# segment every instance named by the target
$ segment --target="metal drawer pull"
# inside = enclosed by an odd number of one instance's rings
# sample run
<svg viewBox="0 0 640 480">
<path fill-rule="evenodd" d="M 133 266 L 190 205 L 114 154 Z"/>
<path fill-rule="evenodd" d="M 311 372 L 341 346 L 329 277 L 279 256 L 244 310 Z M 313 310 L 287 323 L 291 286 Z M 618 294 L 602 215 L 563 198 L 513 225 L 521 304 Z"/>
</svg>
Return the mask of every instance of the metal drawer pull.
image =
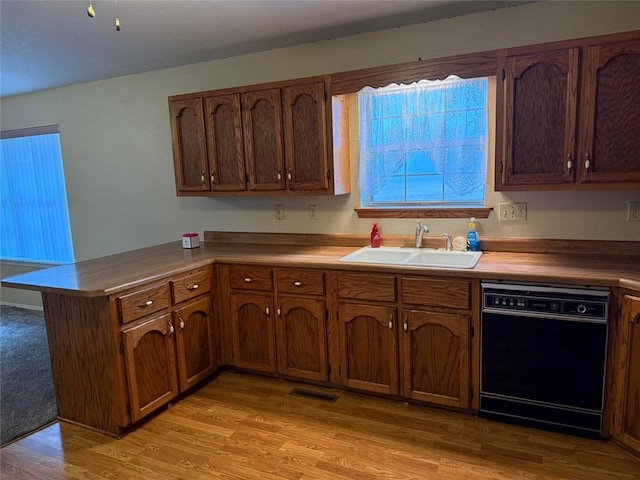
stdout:
<svg viewBox="0 0 640 480">
<path fill-rule="evenodd" d="M 299 281 L 294 281 L 293 284 L 294 286 L 299 287 L 303 285 L 304 285 L 304 283 Z"/>
<path fill-rule="evenodd" d="M 191 291 L 195 290 L 199 288 L 199 284 L 193 284 L 192 286 L 188 287 L 187 286 L 187 290 Z"/>
<path fill-rule="evenodd" d="M 138 305 L 139 308 L 145 308 L 152 305 L 154 302 L 154 300 L 152 299 L 148 300 L 145 303 L 141 304 Z"/>
<path fill-rule="evenodd" d="M 244 282 L 247 283 L 251 283 L 253 280 L 251 278 L 247 277 L 245 279 L 244 277 Z"/>
</svg>

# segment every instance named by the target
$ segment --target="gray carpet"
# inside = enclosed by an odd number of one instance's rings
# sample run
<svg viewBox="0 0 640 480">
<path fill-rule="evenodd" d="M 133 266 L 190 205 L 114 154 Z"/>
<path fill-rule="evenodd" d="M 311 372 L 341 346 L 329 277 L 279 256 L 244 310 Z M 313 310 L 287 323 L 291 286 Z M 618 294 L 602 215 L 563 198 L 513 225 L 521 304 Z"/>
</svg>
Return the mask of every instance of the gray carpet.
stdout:
<svg viewBox="0 0 640 480">
<path fill-rule="evenodd" d="M 0 445 L 4 445 L 14 439 L 43 426 L 55 420 L 57 413 L 43 313 L 38 311 L 0 305 Z"/>
</svg>

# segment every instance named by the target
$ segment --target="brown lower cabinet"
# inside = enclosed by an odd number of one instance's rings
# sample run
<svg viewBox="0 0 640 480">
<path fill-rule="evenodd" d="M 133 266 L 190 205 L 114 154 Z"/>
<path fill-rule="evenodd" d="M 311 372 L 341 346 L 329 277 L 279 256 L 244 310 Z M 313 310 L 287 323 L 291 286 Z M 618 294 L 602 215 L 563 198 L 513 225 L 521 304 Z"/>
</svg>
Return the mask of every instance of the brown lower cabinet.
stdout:
<svg viewBox="0 0 640 480">
<path fill-rule="evenodd" d="M 470 316 L 437 312 L 406 310 L 402 312 L 403 322 L 400 345 L 401 349 L 400 360 L 402 372 L 402 397 L 454 407 L 468 408 L 470 398 L 470 351 L 469 336 Z"/>
<path fill-rule="evenodd" d="M 477 320 L 475 294 L 478 288 L 478 281 L 373 274 L 356 272 L 338 272 L 337 276 L 339 361 L 341 383 L 346 387 L 388 395 L 399 395 L 405 398 L 461 409 L 472 408 L 472 388 L 476 380 L 472 374 L 472 352 L 477 353 L 477 346 L 471 342 L 471 333 Z"/>
<path fill-rule="evenodd" d="M 232 293 L 230 298 L 231 304 L 231 323 L 233 358 L 233 365 L 239 367 L 262 372 L 276 372 L 275 322 L 273 313 L 273 299 L 272 295 Z"/>
<path fill-rule="evenodd" d="M 213 337 L 211 314 L 211 300 L 208 295 L 191 303 L 181 306 L 173 311 L 141 322 L 123 332 L 125 358 L 131 415 L 133 423 L 160 407 L 214 372 L 217 366 Z"/>
<path fill-rule="evenodd" d="M 338 308 L 338 315 L 340 350 L 340 370 L 342 374 L 342 382 L 344 386 L 361 390 L 390 395 L 398 395 L 397 321 L 396 309 L 392 307 L 375 305 L 341 303 Z"/>
<path fill-rule="evenodd" d="M 228 296 L 227 309 L 227 325 L 223 325 L 224 334 L 231 344 L 231 355 L 226 358 L 230 365 L 259 372 L 278 373 L 295 378 L 322 381 L 328 381 L 326 312 L 324 282 L 324 271 L 308 269 L 285 269 L 257 266 L 220 266 L 220 276 Z"/>
<path fill-rule="evenodd" d="M 617 355 L 616 382 L 619 386 L 614 428 L 614 437 L 624 445 L 640 454 L 640 291 L 622 296 L 622 312 L 619 325 L 619 333 L 616 351 Z"/>
</svg>

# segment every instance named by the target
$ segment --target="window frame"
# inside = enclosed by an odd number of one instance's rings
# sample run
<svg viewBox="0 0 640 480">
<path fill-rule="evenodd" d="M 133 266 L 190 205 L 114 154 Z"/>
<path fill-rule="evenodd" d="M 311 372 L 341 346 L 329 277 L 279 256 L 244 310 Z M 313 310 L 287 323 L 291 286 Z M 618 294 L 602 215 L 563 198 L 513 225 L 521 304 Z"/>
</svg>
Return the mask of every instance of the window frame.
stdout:
<svg viewBox="0 0 640 480">
<path fill-rule="evenodd" d="M 329 98 L 354 94 L 367 86 L 376 88 L 395 83 L 412 83 L 421 80 L 443 80 L 452 74 L 465 79 L 477 77 L 492 77 L 496 88 L 490 87 L 490 103 L 489 108 L 494 110 L 490 116 L 490 127 L 494 132 L 489 142 L 487 168 L 487 182 L 491 178 L 493 167 L 498 133 L 495 129 L 495 94 L 498 87 L 497 71 L 499 50 L 483 52 L 424 60 L 420 58 L 415 61 L 349 71 L 332 74 L 328 92 Z M 472 216 L 487 219 L 493 207 L 477 208 L 426 207 L 354 208 L 359 218 L 468 218 Z"/>
<path fill-rule="evenodd" d="M 72 232 L 66 181 L 64 169 L 64 162 L 60 134 L 60 128 L 58 124 L 40 126 L 0 131 L 0 140 L 5 140 L 17 138 L 34 137 L 44 135 L 50 135 L 54 134 L 58 136 L 58 143 L 60 151 L 60 174 L 63 184 L 61 187 L 61 192 L 64 197 L 64 205 L 66 209 L 65 215 L 67 220 L 67 225 L 66 225 L 68 245 L 65 247 L 70 255 L 69 259 L 61 260 L 26 258 L 4 257 L 0 255 L 0 263 L 7 264 L 29 266 L 48 266 L 70 264 L 75 263 L 75 250 Z"/>
</svg>

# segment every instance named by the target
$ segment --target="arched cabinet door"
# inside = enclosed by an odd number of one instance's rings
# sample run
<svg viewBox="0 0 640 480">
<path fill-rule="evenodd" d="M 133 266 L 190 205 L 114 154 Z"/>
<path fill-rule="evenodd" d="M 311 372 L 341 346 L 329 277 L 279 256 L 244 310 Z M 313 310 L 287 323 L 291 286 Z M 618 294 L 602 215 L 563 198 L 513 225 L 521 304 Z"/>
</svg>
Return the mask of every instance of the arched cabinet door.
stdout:
<svg viewBox="0 0 640 480">
<path fill-rule="evenodd" d="M 276 88 L 266 90 L 249 92 L 241 94 L 242 110 L 242 118 L 244 137 L 245 158 L 248 177 L 249 190 L 282 190 L 286 188 L 282 127 L 282 118 L 280 89 Z"/>
<path fill-rule="evenodd" d="M 499 140 L 496 149 L 496 187 L 515 185 L 558 184 L 574 182 L 576 167 L 576 145 L 578 66 L 579 52 L 577 47 L 529 54 L 507 56 L 499 73 L 497 105 L 502 110 L 497 113 L 503 119 L 497 123 L 503 127 L 497 132 Z"/>
<path fill-rule="evenodd" d="M 595 46 L 585 48 L 582 104 L 583 136 L 580 164 L 580 181 L 584 183 L 611 183 L 640 182 L 640 100 L 640 40 L 629 41 Z"/>
<path fill-rule="evenodd" d="M 357 304 L 341 303 L 338 308 L 341 363 L 343 384 L 348 387 L 356 389 L 391 395 L 398 395 L 398 364 L 396 332 L 397 328 L 396 309 L 391 307 Z"/>
<path fill-rule="evenodd" d="M 225 95 L 218 95 L 205 98 L 205 123 L 208 152 L 208 161 L 210 174 L 208 180 L 212 191 L 246 191 L 246 179 L 241 114 L 240 93 Z"/>
<path fill-rule="evenodd" d="M 203 103 L 201 97 L 182 100 L 173 100 L 169 102 L 172 137 L 173 154 L 177 193 L 205 191 L 210 190 L 208 181 L 209 171 L 207 160 L 207 151 L 205 135 L 203 111 Z"/>
<path fill-rule="evenodd" d="M 175 327 L 169 314 L 165 314 L 158 317 L 154 317 L 123 332 L 124 350 L 132 422 L 136 421 L 170 401 L 178 394 L 178 387 L 174 346 Z"/>
<path fill-rule="evenodd" d="M 213 324 L 211 316 L 211 300 L 208 296 L 173 311 L 173 322 L 176 332 L 176 345 L 178 365 L 180 393 L 194 385 L 214 372 L 217 366 L 214 344 Z"/>
<path fill-rule="evenodd" d="M 276 308 L 277 320 L 278 355 L 279 373 L 294 377 L 322 381 L 328 381 L 327 339 L 325 315 L 326 309 L 324 300 L 316 299 L 285 297 L 280 297 Z"/>
<path fill-rule="evenodd" d="M 313 83 L 283 88 L 282 97 L 286 162 L 287 166 L 287 185 L 289 190 L 303 191 L 308 190 L 319 191 L 328 190 L 331 173 L 328 167 L 325 113 L 325 97 L 324 82 Z"/>
<path fill-rule="evenodd" d="M 273 297 L 269 295 L 251 294 L 231 294 L 231 311 L 233 346 L 233 364 L 238 367 L 259 371 L 276 373 L 275 324 L 273 306 Z"/>
<path fill-rule="evenodd" d="M 470 396 L 470 366 L 468 345 L 470 318 L 464 315 L 411 310 L 403 310 L 401 321 L 402 396 L 418 400 L 454 407 L 469 408 Z"/>
</svg>

